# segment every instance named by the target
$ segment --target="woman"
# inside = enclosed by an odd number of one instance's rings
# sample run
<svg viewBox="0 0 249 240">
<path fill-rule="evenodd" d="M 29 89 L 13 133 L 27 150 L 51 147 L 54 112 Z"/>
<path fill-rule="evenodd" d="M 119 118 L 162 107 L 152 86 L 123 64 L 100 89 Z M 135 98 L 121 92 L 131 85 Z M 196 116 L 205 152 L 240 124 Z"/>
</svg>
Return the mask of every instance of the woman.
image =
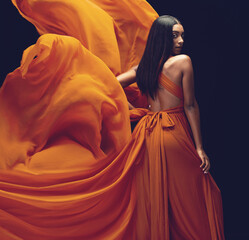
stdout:
<svg viewBox="0 0 249 240">
<path fill-rule="evenodd" d="M 145 135 L 146 151 L 144 158 L 139 163 L 136 176 L 136 182 L 138 195 L 136 239 L 170 239 L 179 240 L 188 239 L 205 240 L 224 239 L 223 226 L 222 203 L 220 192 L 214 181 L 208 173 L 210 166 L 210 161 L 203 148 L 200 129 L 199 109 L 194 93 L 194 83 L 192 63 L 190 57 L 180 53 L 184 42 L 184 30 L 179 20 L 171 16 L 165 15 L 156 19 L 152 25 L 145 50 L 139 66 L 117 77 L 121 85 L 125 88 L 136 81 L 141 92 L 147 96 L 149 109 L 132 109 L 131 117 L 137 119 L 142 118 L 135 129 L 133 134 L 137 135 L 143 125 L 147 131 Z M 207 185 L 211 185 L 211 192 L 207 193 Z"/>
<path fill-rule="evenodd" d="M 115 1 L 111 4 L 103 0 L 96 1 L 38 0 L 12 0 L 22 16 L 34 24 L 41 36 L 36 43 L 24 51 L 21 66 L 7 76 L 0 91 L 0 156 L 0 180 L 1 184 L 0 199 L 0 237 L 7 239 L 51 239 L 55 240 L 68 239 L 125 239 L 183 239 L 181 232 L 184 231 L 185 239 L 204 239 L 195 228 L 195 222 L 187 221 L 188 232 L 177 222 L 176 211 L 171 201 L 177 202 L 177 197 L 171 192 L 182 193 L 172 183 L 183 185 L 179 180 L 179 174 L 172 168 L 180 165 L 170 165 L 171 161 L 167 162 L 168 173 L 165 168 L 166 158 L 177 160 L 168 149 L 164 155 L 164 145 L 157 141 L 161 132 L 160 121 L 155 125 L 153 121 L 162 119 L 164 131 L 162 137 L 168 138 L 178 134 L 176 139 L 184 144 L 185 154 L 193 157 L 185 161 L 190 170 L 185 172 L 192 175 L 193 183 L 200 186 L 196 186 L 201 204 L 193 202 L 200 209 L 191 215 L 200 213 L 194 220 L 204 216 L 204 220 L 199 222 L 206 225 L 197 229 L 206 229 L 207 221 L 204 208 L 208 210 L 212 239 L 221 232 L 219 196 L 219 190 L 209 174 L 199 174 L 200 170 L 196 165 L 200 160 L 189 143 L 179 137 L 182 133 L 179 121 L 183 119 L 181 107 L 171 111 L 160 111 L 156 112 L 140 109 L 140 116 L 147 115 L 139 122 L 130 140 L 130 127 L 129 114 L 126 104 L 126 98 L 120 85 L 116 80 L 115 75 L 137 65 L 142 55 L 148 32 L 152 23 L 159 15 L 144 1 Z M 170 221 L 171 231 L 169 236 L 167 217 L 176 221 L 178 234 L 174 232 L 174 222 Z M 180 219 L 190 212 L 188 207 L 182 211 Z M 172 210 L 167 207 L 168 187 Z M 191 198 L 187 195 L 184 207 L 189 206 L 188 202 Z M 185 187 L 180 190 L 191 190 L 194 196 L 193 188 Z M 132 116 L 139 117 L 137 108 Z M 153 164 L 148 168 L 148 160 L 153 160 Z M 168 186 L 165 177 L 171 180 Z M 182 180 L 187 180 L 184 172 Z M 169 144 L 165 144 L 165 148 L 169 148 Z M 151 174 L 143 174 L 148 170 Z M 178 181 L 172 181 L 175 176 Z"/>
</svg>

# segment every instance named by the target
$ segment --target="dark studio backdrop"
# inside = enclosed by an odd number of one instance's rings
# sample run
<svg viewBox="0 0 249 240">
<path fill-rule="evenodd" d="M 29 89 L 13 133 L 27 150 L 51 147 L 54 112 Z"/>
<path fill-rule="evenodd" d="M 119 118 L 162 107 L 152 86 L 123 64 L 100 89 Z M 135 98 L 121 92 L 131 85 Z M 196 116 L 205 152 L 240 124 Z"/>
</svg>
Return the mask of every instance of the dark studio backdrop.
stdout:
<svg viewBox="0 0 249 240">
<path fill-rule="evenodd" d="M 185 43 L 183 52 L 191 57 L 193 63 L 195 75 L 196 96 L 199 103 L 201 115 L 201 124 L 204 146 L 211 162 L 210 172 L 222 192 L 224 215 L 225 234 L 227 240 L 249 240 L 248 217 L 249 212 L 248 177 L 249 166 L 248 147 L 248 107 L 247 103 L 248 91 L 248 57 L 247 51 L 248 47 L 247 32 L 249 28 L 249 21 L 247 17 L 246 1 L 240 0 L 233 2 L 222 0 L 211 0 L 207 1 L 187 0 L 170 1 L 162 0 L 149 1 L 159 15 L 169 14 L 179 18 L 185 29 Z M 5 0 L 1 5 L 2 12 L 0 21 L 1 25 L 1 64 L 0 79 L 1 85 L 7 74 L 19 66 L 23 50 L 35 42 L 39 36 L 32 24 L 21 17 L 10 1 Z"/>
</svg>

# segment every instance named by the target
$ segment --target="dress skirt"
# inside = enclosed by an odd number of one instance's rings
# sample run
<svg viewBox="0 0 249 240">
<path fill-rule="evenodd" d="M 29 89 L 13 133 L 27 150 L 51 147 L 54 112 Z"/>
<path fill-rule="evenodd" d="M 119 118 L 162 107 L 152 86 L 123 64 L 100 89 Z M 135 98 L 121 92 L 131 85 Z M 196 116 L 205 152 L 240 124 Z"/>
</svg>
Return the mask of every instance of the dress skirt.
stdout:
<svg viewBox="0 0 249 240">
<path fill-rule="evenodd" d="M 133 135 L 141 128 L 144 128 L 145 146 L 144 156 L 139 162 L 136 170 L 137 202 L 137 222 L 136 239 L 166 239 L 183 240 L 192 239 L 224 239 L 223 226 L 223 214 L 221 193 L 210 173 L 204 174 L 200 166 L 201 160 L 197 154 L 193 140 L 191 130 L 182 106 L 154 113 L 144 109 L 137 109 L 133 111 L 132 116 L 135 119 L 146 114 L 139 122 L 134 130 Z"/>
</svg>

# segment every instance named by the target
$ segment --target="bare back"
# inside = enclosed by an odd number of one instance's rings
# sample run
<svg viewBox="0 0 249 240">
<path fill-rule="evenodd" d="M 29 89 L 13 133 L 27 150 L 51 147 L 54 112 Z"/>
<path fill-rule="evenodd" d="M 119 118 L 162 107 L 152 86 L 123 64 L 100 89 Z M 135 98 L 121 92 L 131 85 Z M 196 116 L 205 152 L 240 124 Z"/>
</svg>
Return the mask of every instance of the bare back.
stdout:
<svg viewBox="0 0 249 240">
<path fill-rule="evenodd" d="M 171 108 L 180 105 L 182 100 L 178 97 L 173 94 L 165 88 L 159 83 L 159 88 L 156 96 L 154 100 L 149 96 L 148 97 L 149 109 L 154 112 L 155 112 Z M 182 88 L 182 72 L 179 66 L 179 60 L 180 60 L 182 56 L 181 55 L 177 55 L 168 59 L 165 63 L 162 70 L 162 74 L 165 76 L 176 85 Z"/>
</svg>

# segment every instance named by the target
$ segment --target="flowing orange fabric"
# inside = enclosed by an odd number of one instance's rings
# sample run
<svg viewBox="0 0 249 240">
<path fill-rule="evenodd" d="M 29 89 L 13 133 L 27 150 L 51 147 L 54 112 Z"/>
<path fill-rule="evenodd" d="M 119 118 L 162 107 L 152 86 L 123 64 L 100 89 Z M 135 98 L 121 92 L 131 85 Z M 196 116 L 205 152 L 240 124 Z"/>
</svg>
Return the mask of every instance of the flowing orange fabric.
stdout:
<svg viewBox="0 0 249 240">
<path fill-rule="evenodd" d="M 0 95 L 1 135 L 0 149 L 1 153 L 0 192 L 0 233 L 8 239 L 82 239 L 115 239 L 123 236 L 134 208 L 134 191 L 130 180 L 129 161 L 115 159 L 114 154 L 122 148 L 130 137 L 130 127 L 128 110 L 125 96 L 121 87 L 112 73 L 105 64 L 82 46 L 79 41 L 71 37 L 48 34 L 40 37 L 36 44 L 25 51 L 21 66 L 8 76 L 1 89 Z"/>
<path fill-rule="evenodd" d="M 116 0 L 112 1 L 108 0 L 74 0 L 70 1 L 64 0 L 11 0 L 17 8 L 22 16 L 32 23 L 40 34 L 53 33 L 72 36 L 76 38 L 88 49 L 95 55 L 105 62 L 114 74 L 117 75 L 137 65 L 141 59 L 146 42 L 149 29 L 151 25 L 158 15 L 150 5 L 144 0 Z M 129 101 L 136 107 L 143 107 L 147 106 L 146 98 L 142 97 L 135 82 L 132 86 L 127 87 L 126 94 Z"/>
<path fill-rule="evenodd" d="M 130 139 L 131 134 L 127 99 L 115 75 L 137 65 L 142 54 L 150 26 L 158 15 L 146 1 L 115 1 L 115 5 L 109 1 L 63 0 L 35 1 L 29 0 L 13 1 L 21 15 L 34 24 L 41 36 L 35 44 L 24 51 L 21 66 L 7 76 L 0 92 L 0 236 L 4 239 L 128 239 L 131 232 L 131 221 L 135 204 L 134 182 L 132 177 L 136 152 L 129 151 L 134 144 Z M 124 147 L 127 149 L 121 157 L 115 157 Z"/>
<path fill-rule="evenodd" d="M 140 121 L 131 136 L 127 97 L 132 99 L 137 105 L 147 106 L 146 99 L 141 97 L 136 85 L 129 88 L 127 96 L 114 76 L 137 64 L 141 58 L 151 24 L 158 15 L 145 0 L 128 1 L 124 0 L 111 1 L 107 0 L 11 0 L 21 15 L 34 24 L 41 36 L 36 43 L 24 51 L 20 67 L 7 76 L 0 91 L 0 239 L 38 239 L 64 240 L 83 239 L 91 240 L 108 239 L 152 239 L 156 240 L 179 239 L 224 239 L 222 229 L 222 208 L 219 190 L 210 174 L 204 175 L 199 168 L 200 160 L 196 154 L 187 121 L 181 106 L 154 114 L 143 108 L 134 110 L 130 116 Z"/>
</svg>

